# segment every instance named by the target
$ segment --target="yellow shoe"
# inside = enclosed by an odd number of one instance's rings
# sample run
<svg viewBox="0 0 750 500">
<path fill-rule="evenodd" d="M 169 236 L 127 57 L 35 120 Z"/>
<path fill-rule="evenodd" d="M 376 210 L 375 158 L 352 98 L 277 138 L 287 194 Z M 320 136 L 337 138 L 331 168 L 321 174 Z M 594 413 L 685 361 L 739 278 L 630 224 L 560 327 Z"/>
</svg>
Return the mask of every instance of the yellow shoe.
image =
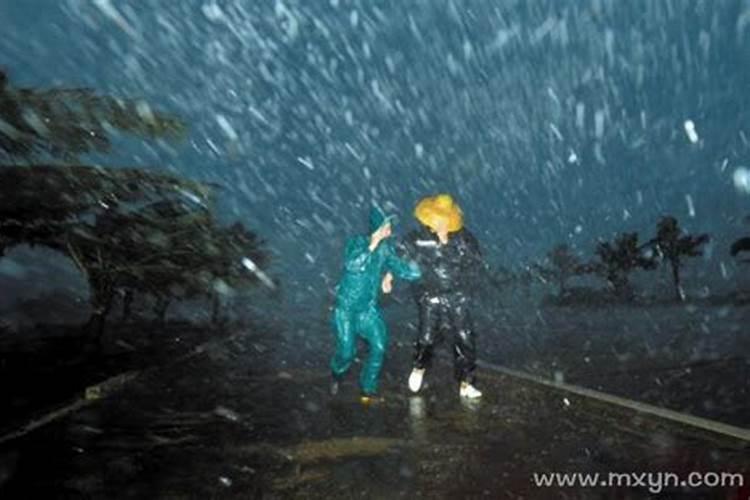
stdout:
<svg viewBox="0 0 750 500">
<path fill-rule="evenodd" d="M 364 394 L 360 396 L 360 403 L 366 406 L 383 402 L 383 398 L 379 396 L 370 394 L 371 395 Z"/>
</svg>

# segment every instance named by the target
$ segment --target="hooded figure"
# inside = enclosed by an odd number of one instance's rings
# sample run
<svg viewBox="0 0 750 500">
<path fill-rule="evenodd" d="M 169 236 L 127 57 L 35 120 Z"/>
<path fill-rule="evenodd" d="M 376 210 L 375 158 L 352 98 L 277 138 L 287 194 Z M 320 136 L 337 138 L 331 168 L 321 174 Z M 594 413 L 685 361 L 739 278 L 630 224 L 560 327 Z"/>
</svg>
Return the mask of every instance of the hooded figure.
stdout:
<svg viewBox="0 0 750 500">
<path fill-rule="evenodd" d="M 333 394 L 338 393 L 338 383 L 350 367 L 356 353 L 357 337 L 361 337 L 369 344 L 369 355 L 361 372 L 360 381 L 363 402 L 368 403 L 377 392 L 379 377 L 388 341 L 388 332 L 378 304 L 379 291 L 390 294 L 393 276 L 411 281 L 418 279 L 421 275 L 416 263 L 403 260 L 396 255 L 391 240 L 393 217 L 387 217 L 381 209 L 373 207 L 370 214 L 370 235 L 353 237 L 346 243 L 344 273 L 336 289 L 336 301 L 334 313 L 334 327 L 336 339 L 336 352 L 330 364 L 334 381 L 331 388 Z"/>
<path fill-rule="evenodd" d="M 444 332 L 451 333 L 455 377 L 459 383 L 459 392 L 462 397 L 474 399 L 481 396 L 481 392 L 474 387 L 474 373 L 476 366 L 476 354 L 475 335 L 470 314 L 471 310 L 470 291 L 486 268 L 477 240 L 464 226 L 462 211 L 450 195 L 441 194 L 423 199 L 416 206 L 414 214 L 422 226 L 421 230 L 410 233 L 403 243 L 403 251 L 418 264 L 422 272 L 422 278 L 415 286 L 415 293 L 419 311 L 419 328 L 413 369 L 409 378 L 409 388 L 416 393 L 421 389 L 424 372 L 431 362 L 434 347 L 441 339 Z"/>
</svg>

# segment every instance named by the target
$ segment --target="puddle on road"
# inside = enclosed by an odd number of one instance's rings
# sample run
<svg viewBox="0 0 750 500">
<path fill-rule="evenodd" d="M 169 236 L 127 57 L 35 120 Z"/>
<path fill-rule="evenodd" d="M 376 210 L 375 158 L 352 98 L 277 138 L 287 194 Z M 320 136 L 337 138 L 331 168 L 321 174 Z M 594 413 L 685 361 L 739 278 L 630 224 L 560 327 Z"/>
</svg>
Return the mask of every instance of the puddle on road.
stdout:
<svg viewBox="0 0 750 500">
<path fill-rule="evenodd" d="M 339 460 L 358 457 L 364 457 L 384 454 L 392 448 L 404 444 L 402 440 L 392 438 L 376 437 L 360 437 L 356 436 L 349 438 L 336 438 L 320 441 L 306 441 L 286 451 L 292 460 L 304 463 L 316 462 L 328 460 Z"/>
<path fill-rule="evenodd" d="M 710 449 L 671 428 L 656 457 L 654 436 L 667 431 L 661 423 L 625 415 L 615 409 L 519 383 L 483 372 L 485 395 L 477 404 L 459 400 L 449 370 L 435 370 L 420 396 L 409 394 L 399 377 L 384 377 L 384 403 L 363 408 L 354 376 L 333 400 L 327 393 L 327 372 L 302 368 L 266 369 L 258 365 L 250 375 L 246 360 L 238 358 L 236 366 L 202 357 L 153 377 L 137 380 L 116 398 L 106 399 L 50 427 L 28 444 L 23 456 L 35 458 L 17 478 L 18 491 L 28 492 L 29 482 L 39 468 L 46 467 L 45 456 L 57 465 L 57 477 L 45 477 L 35 492 L 50 492 L 63 485 L 69 492 L 100 498 L 353 498 L 366 491 L 371 498 L 481 496 L 505 491 L 530 492 L 530 472 L 555 469 L 604 470 L 641 461 L 644 468 L 657 460 L 668 470 L 681 455 L 696 457 L 695 469 L 730 463 L 738 453 L 714 458 Z"/>
</svg>

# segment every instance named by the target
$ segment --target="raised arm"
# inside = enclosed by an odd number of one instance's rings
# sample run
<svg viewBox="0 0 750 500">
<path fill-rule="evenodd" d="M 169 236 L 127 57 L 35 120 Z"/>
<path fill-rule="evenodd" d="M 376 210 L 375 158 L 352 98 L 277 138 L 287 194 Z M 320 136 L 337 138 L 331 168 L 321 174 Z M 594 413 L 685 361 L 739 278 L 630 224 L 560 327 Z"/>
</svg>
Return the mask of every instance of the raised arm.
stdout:
<svg viewBox="0 0 750 500">
<path fill-rule="evenodd" d="M 359 272 L 364 270 L 370 261 L 372 253 L 369 248 L 369 241 L 364 236 L 358 236 L 348 240 L 345 251 L 345 267 L 347 271 Z"/>
</svg>

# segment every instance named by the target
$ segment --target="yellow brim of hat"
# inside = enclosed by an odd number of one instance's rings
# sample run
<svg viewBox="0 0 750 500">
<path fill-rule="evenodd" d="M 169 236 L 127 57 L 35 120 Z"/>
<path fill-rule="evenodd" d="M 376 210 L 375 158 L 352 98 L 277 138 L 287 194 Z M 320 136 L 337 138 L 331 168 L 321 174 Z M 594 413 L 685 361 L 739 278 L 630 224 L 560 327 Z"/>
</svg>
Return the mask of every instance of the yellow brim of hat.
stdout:
<svg viewBox="0 0 750 500">
<path fill-rule="evenodd" d="M 430 197 L 422 200 L 417 205 L 414 212 L 415 217 L 424 225 L 434 230 L 441 225 L 441 221 L 445 221 L 449 232 L 455 232 L 461 230 L 463 226 L 463 215 L 461 209 L 454 202 L 447 206 L 438 203 L 437 197 Z"/>
</svg>

